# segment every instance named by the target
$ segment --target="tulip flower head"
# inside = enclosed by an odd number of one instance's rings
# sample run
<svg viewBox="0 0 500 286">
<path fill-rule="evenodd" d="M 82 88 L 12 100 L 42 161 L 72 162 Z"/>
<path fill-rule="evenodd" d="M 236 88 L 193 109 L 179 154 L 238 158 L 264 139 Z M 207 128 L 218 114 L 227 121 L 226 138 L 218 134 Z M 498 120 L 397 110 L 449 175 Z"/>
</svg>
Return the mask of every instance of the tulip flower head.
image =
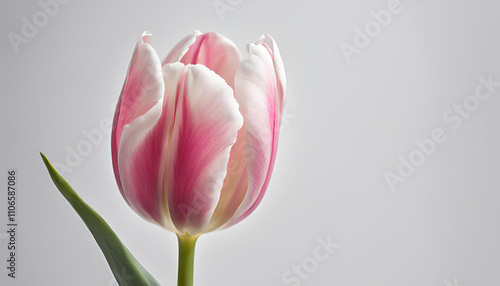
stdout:
<svg viewBox="0 0 500 286">
<path fill-rule="evenodd" d="M 150 43 L 152 35 L 146 32 L 141 37 L 134 51 L 114 116 L 112 135 L 112 158 L 115 177 L 123 198 L 133 210 L 145 219 L 179 235 L 195 236 L 218 229 L 226 228 L 239 222 L 253 212 L 262 199 L 269 183 L 275 160 L 282 114 L 286 98 L 286 78 L 279 50 L 272 37 L 265 35 L 247 47 L 248 56 L 244 59 L 232 41 L 216 33 L 202 33 L 195 31 L 180 41 L 162 63 Z"/>
</svg>

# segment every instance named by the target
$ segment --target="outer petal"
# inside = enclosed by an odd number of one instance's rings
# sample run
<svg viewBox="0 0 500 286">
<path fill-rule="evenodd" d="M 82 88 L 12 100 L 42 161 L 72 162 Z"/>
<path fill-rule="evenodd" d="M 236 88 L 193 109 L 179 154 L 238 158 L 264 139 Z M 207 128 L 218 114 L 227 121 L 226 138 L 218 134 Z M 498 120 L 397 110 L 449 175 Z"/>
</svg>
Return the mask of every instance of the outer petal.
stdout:
<svg viewBox="0 0 500 286">
<path fill-rule="evenodd" d="M 145 219 L 153 223 L 162 224 L 162 219 L 161 188 L 158 190 L 158 181 L 162 174 L 159 169 L 161 164 L 160 159 L 162 139 L 160 134 L 153 132 L 161 115 L 163 100 L 159 100 L 157 103 L 149 112 L 133 121 L 130 125 L 126 125 L 122 135 L 118 153 L 118 165 L 122 186 L 122 194 L 132 209 Z"/>
<path fill-rule="evenodd" d="M 246 161 L 246 128 L 245 125 L 239 130 L 237 139 L 231 150 L 229 162 L 227 167 L 228 171 L 226 175 L 218 204 L 211 219 L 208 231 L 211 231 L 219 228 L 227 222 L 234 214 L 245 197 L 248 187 L 248 181 Z"/>
<path fill-rule="evenodd" d="M 114 117 L 111 143 L 113 167 L 118 186 L 123 196 L 123 190 L 118 165 L 118 151 L 123 131 L 126 125 L 143 115 L 153 107 L 163 95 L 164 87 L 160 61 L 155 51 L 148 43 L 151 36 L 148 32 L 144 32 L 135 49 L 120 97 L 118 101 Z"/>
<path fill-rule="evenodd" d="M 197 36 L 201 35 L 201 31 L 195 30 L 180 41 L 172 50 L 167 56 L 163 62 L 163 65 L 170 63 L 179 62 L 181 59 L 186 53 L 191 45 L 196 42 Z"/>
<path fill-rule="evenodd" d="M 175 118 L 170 145 L 166 174 L 167 192 L 166 202 L 169 208 L 170 215 L 177 229 L 182 233 L 188 233 L 192 235 L 200 233 L 207 227 L 219 199 L 223 181 L 226 175 L 230 151 L 236 140 L 237 134 L 243 123 L 243 119 L 238 110 L 238 105 L 233 96 L 233 91 L 218 75 L 201 65 L 187 66 L 184 76 L 180 78 L 175 102 Z"/>
<path fill-rule="evenodd" d="M 286 102 L 287 91 L 287 87 L 285 71 L 280 52 L 277 45 L 275 41 L 271 36 L 266 34 L 266 35 L 261 36 L 261 38 L 254 43 L 257 45 L 263 45 L 270 50 L 273 60 L 274 67 L 276 72 L 277 79 L 278 79 L 277 85 L 279 96 L 282 100 L 281 101 L 282 108 Z"/>
<path fill-rule="evenodd" d="M 214 71 L 226 81 L 229 86 L 234 87 L 234 80 L 236 71 L 241 60 L 240 52 L 231 40 L 216 33 L 211 32 L 199 35 L 198 35 L 195 42 L 189 47 L 189 49 L 179 61 L 185 64 L 202 64 Z"/>
<path fill-rule="evenodd" d="M 246 133 L 246 155 L 248 182 L 248 187 L 245 197 L 231 219 L 223 227 L 228 227 L 240 221 L 249 215 L 259 204 L 267 188 L 273 169 L 277 148 L 281 118 L 285 102 L 286 82 L 282 61 L 277 47 L 272 38 L 265 36 L 253 44 L 248 45 L 249 58 L 241 63 L 235 78 L 235 92 L 236 98 L 241 107 L 241 111 L 245 119 Z M 273 47 L 269 47 L 266 42 L 271 43 Z"/>
<path fill-rule="evenodd" d="M 185 67 L 182 63 L 168 64 L 163 68 L 165 87 L 165 94 L 150 111 L 133 121 L 130 125 L 126 125 L 122 137 L 118 154 L 118 165 L 123 187 L 123 194 L 133 209 L 144 218 L 152 222 L 160 225 L 171 231 L 177 232 L 168 214 L 168 208 L 163 203 L 165 186 L 164 177 L 168 149 L 173 121 L 174 101 L 179 79 Z"/>
<path fill-rule="evenodd" d="M 285 108 L 286 99 L 287 91 L 286 93 L 287 88 L 286 81 L 285 68 L 283 65 L 283 60 L 281 59 L 281 55 L 275 40 L 271 36 L 266 34 L 261 37 L 254 43 L 257 45 L 263 45 L 268 48 L 269 52 L 273 58 L 273 62 L 276 73 L 276 77 L 278 80 L 277 85 L 277 89 L 279 101 L 281 108 Z"/>
</svg>

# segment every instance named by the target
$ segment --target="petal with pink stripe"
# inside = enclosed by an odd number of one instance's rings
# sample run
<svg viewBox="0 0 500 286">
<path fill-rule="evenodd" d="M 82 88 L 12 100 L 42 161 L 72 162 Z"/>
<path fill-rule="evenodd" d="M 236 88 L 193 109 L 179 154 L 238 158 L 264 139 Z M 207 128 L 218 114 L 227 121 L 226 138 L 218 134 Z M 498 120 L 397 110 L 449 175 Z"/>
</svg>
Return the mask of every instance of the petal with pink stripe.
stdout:
<svg viewBox="0 0 500 286">
<path fill-rule="evenodd" d="M 174 100 L 179 80 L 182 76 L 185 66 L 180 63 L 173 63 L 163 67 L 165 87 L 165 94 L 150 111 L 135 120 L 131 124 L 126 126 L 123 133 L 118 155 L 118 162 L 120 174 L 122 179 L 124 195 L 131 206 L 136 212 L 146 219 L 162 226 L 169 230 L 177 232 L 170 218 L 167 206 L 163 202 L 165 194 L 165 186 L 164 175 L 166 168 L 168 149 L 173 123 Z"/>
<path fill-rule="evenodd" d="M 207 227 L 219 199 L 224 179 L 226 175 L 230 151 L 237 138 L 238 131 L 243 123 L 243 119 L 238 109 L 238 104 L 234 98 L 232 89 L 216 73 L 201 65 L 192 65 L 186 67 L 185 75 L 179 81 L 175 102 L 175 116 L 169 150 L 166 174 L 167 194 L 166 200 L 172 220 L 179 232 L 194 235 L 203 232 Z"/>
<path fill-rule="evenodd" d="M 287 87 L 285 71 L 283 63 L 279 49 L 275 41 L 271 36 L 266 34 L 266 35 L 261 36 L 261 38 L 254 43 L 257 45 L 264 45 L 269 51 L 273 59 L 273 62 L 276 73 L 277 80 L 277 86 L 279 97 L 280 107 L 283 108 L 286 101 L 287 91 Z"/>
<path fill-rule="evenodd" d="M 118 186 L 123 196 L 123 190 L 118 165 L 118 151 L 123 131 L 125 127 L 136 119 L 152 109 L 163 96 L 164 88 L 163 78 L 160 61 L 155 51 L 148 43 L 152 35 L 147 32 L 144 32 L 136 46 L 129 67 L 123 88 L 117 104 L 113 122 L 111 145 L 112 153 L 112 159 L 115 176 Z"/>
<path fill-rule="evenodd" d="M 238 209 L 233 216 L 223 227 L 228 227 L 237 223 L 247 217 L 257 206 L 265 194 L 272 172 L 276 154 L 279 135 L 279 131 L 286 89 L 286 81 L 279 52 L 275 55 L 272 51 L 278 51 L 277 47 L 272 38 L 262 38 L 255 43 L 248 46 L 249 58 L 241 63 L 235 78 L 235 94 L 245 120 L 247 135 L 246 139 L 247 147 L 246 159 L 247 163 L 248 189 L 245 196 Z M 271 41 L 274 45 L 272 50 L 264 40 Z"/>
<path fill-rule="evenodd" d="M 164 65 L 170 63 L 179 62 L 181 58 L 185 55 L 191 45 L 196 41 L 197 37 L 198 36 L 202 33 L 197 30 L 195 30 L 180 41 L 171 51 L 167 56 L 163 62 L 162 64 Z"/>
<path fill-rule="evenodd" d="M 185 64 L 201 64 L 214 71 L 226 81 L 229 86 L 234 87 L 234 78 L 239 64 L 241 60 L 240 52 L 233 42 L 227 38 L 214 32 L 210 32 L 204 34 L 198 35 L 195 42 L 191 45 L 186 53 L 179 61 Z"/>
</svg>

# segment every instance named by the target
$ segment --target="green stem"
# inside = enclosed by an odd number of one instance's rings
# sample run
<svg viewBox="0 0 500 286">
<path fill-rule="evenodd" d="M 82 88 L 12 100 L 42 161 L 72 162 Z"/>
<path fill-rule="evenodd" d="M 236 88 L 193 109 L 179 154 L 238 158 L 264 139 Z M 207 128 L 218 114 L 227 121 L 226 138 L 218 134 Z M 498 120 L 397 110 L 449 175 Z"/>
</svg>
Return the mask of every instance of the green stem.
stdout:
<svg viewBox="0 0 500 286">
<path fill-rule="evenodd" d="M 193 286 L 194 260 L 195 246 L 198 236 L 180 235 L 178 233 L 179 249 L 179 255 L 178 278 L 178 286 Z"/>
</svg>

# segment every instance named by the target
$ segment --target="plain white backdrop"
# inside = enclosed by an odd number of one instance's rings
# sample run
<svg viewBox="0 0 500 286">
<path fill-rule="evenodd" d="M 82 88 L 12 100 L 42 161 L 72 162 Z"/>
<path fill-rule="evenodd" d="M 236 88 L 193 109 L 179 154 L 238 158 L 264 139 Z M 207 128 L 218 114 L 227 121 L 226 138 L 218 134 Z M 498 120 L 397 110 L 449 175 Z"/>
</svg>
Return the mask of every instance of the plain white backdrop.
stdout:
<svg viewBox="0 0 500 286">
<path fill-rule="evenodd" d="M 8 168 L 18 169 L 18 255 L 16 279 L 7 278 L 6 192 L 0 192 L 0 285 L 117 285 L 100 251 L 86 227 L 52 184 L 37 152 L 43 151 L 51 161 L 67 165 L 66 156 L 87 140 L 84 134 L 111 120 L 136 41 L 146 29 L 154 35 L 152 44 L 162 59 L 183 36 L 194 30 L 219 32 L 233 40 L 245 56 L 245 46 L 267 32 L 275 38 L 280 48 L 288 79 L 288 100 L 274 173 L 265 199 L 250 217 L 230 229 L 202 236 L 198 241 L 195 265 L 195 286 L 315 285 L 446 286 L 497 285 L 500 260 L 500 86 L 482 86 L 479 90 L 492 96 L 481 100 L 474 96 L 481 77 L 500 82 L 500 5 L 493 1 L 410 0 L 308 1 L 219 0 L 187 1 L 71 1 L 60 1 L 57 11 L 49 15 L 37 1 L 2 1 L 0 5 L 1 92 L 1 188 L 6 190 Z M 142 220 L 126 205 L 115 184 L 111 162 L 109 133 L 102 129 L 103 139 L 92 144 L 92 150 L 63 175 L 87 202 L 106 219 L 139 261 L 164 285 L 176 285 L 177 263 L 177 237 Z M 436 128 L 447 138 L 423 157 L 415 141 L 426 142 Z M 314 251 L 328 237 L 339 246 L 319 262 Z M 387 171 L 399 177 L 393 191 L 386 181 Z M 417 166 L 400 168 L 401 160 Z M 23 28 L 28 20 L 36 29 Z"/>
</svg>

